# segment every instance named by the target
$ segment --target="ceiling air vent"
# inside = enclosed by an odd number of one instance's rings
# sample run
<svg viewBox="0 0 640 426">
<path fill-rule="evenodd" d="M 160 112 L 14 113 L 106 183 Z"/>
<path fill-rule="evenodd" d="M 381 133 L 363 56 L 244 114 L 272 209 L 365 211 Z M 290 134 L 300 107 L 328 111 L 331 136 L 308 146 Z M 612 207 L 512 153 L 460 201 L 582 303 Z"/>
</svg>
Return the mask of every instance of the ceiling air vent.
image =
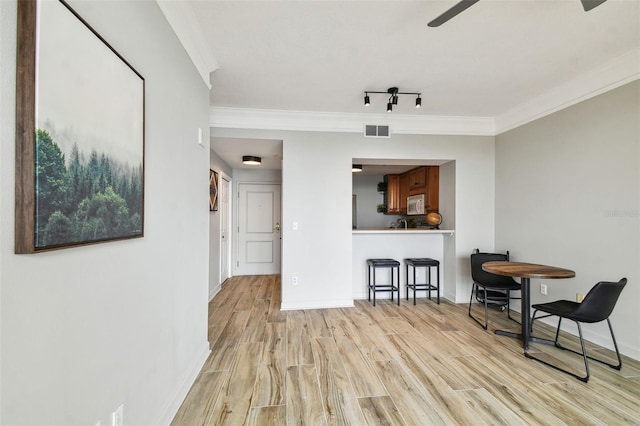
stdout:
<svg viewBox="0 0 640 426">
<path fill-rule="evenodd" d="M 365 125 L 365 129 L 364 136 L 367 137 L 390 138 L 390 131 L 388 125 Z"/>
</svg>

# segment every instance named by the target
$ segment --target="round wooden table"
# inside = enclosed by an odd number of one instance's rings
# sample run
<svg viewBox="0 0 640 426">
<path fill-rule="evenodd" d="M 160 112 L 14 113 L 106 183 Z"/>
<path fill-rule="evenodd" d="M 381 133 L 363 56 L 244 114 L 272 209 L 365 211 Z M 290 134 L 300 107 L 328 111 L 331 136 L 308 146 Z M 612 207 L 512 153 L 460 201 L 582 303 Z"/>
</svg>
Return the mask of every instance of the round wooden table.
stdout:
<svg viewBox="0 0 640 426">
<path fill-rule="evenodd" d="M 575 277 L 575 272 L 571 270 L 545 265 L 518 262 L 502 261 L 491 261 L 483 264 L 482 269 L 487 272 L 499 275 L 517 277 L 521 279 L 521 332 L 517 333 L 501 330 L 496 330 L 496 334 L 522 339 L 524 351 L 528 350 L 530 341 L 540 341 L 547 344 L 546 339 L 538 339 L 531 336 L 530 293 L 530 278 L 555 279 L 570 278 Z"/>
</svg>

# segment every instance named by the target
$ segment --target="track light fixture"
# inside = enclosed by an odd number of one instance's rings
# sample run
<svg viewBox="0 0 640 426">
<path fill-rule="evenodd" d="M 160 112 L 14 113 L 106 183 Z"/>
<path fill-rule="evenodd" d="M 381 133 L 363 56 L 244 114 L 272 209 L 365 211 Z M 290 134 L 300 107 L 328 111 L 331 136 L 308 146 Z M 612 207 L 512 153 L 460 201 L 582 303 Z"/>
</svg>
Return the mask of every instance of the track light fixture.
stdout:
<svg viewBox="0 0 640 426">
<path fill-rule="evenodd" d="M 416 92 L 399 92 L 399 89 L 396 87 L 392 87 L 384 91 L 365 91 L 364 103 L 365 107 L 370 105 L 370 99 L 369 94 L 386 94 L 390 95 L 387 104 L 387 112 L 392 112 L 393 106 L 398 104 L 398 95 L 416 95 L 415 107 L 420 108 L 422 103 L 421 94 Z"/>
<path fill-rule="evenodd" d="M 352 172 L 355 173 L 361 172 L 363 170 L 363 166 L 360 164 L 352 164 Z"/>
</svg>

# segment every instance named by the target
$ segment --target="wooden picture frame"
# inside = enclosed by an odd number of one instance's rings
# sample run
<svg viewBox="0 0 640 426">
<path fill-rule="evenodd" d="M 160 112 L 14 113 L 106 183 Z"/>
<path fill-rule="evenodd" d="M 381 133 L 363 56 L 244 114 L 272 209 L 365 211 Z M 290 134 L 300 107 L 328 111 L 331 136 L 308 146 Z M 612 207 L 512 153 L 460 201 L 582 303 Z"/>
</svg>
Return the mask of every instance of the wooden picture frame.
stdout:
<svg viewBox="0 0 640 426">
<path fill-rule="evenodd" d="M 210 211 L 218 211 L 218 173 L 210 169 L 210 186 L 209 203 Z"/>
<path fill-rule="evenodd" d="M 143 237 L 144 223 L 144 185 L 145 79 L 81 17 L 64 0 L 54 1 L 18 1 L 17 46 L 15 228 L 15 254 L 25 254 L 109 241 Z"/>
</svg>

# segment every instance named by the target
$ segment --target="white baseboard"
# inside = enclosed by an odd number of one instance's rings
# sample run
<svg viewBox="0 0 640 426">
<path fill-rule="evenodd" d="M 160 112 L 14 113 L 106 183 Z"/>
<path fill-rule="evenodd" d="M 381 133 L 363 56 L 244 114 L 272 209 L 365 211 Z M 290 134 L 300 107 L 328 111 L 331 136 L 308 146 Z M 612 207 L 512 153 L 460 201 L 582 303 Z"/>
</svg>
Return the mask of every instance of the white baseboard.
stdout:
<svg viewBox="0 0 640 426">
<path fill-rule="evenodd" d="M 304 302 L 292 302 L 288 303 L 282 302 L 281 307 L 281 311 L 292 310 L 315 309 L 335 308 L 350 307 L 354 306 L 352 299 L 341 299 L 337 300 L 329 300 L 313 302 L 306 301 Z"/>
<path fill-rule="evenodd" d="M 171 397 L 167 406 L 163 411 L 158 422 L 154 422 L 154 424 L 161 425 L 170 425 L 172 421 L 200 372 L 210 353 L 209 343 L 205 341 L 205 346 L 199 355 L 195 357 L 192 367 L 188 370 L 186 375 L 182 381 L 182 383 L 172 397 Z"/>
<path fill-rule="evenodd" d="M 208 301 L 210 302 L 221 289 L 221 285 L 220 284 L 217 286 L 209 292 L 209 296 Z"/>
</svg>

